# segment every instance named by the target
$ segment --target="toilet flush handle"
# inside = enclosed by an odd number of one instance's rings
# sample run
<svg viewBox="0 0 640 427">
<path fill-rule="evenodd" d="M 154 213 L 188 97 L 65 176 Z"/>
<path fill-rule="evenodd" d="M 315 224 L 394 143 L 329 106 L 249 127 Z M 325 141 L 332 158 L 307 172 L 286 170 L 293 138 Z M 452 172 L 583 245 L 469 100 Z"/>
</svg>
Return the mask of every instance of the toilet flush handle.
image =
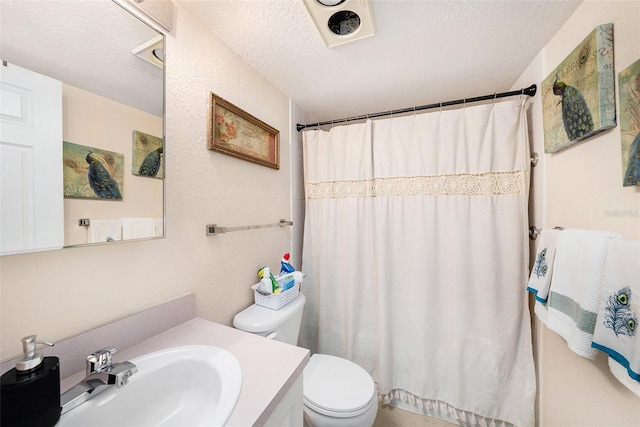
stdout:
<svg viewBox="0 0 640 427">
<path fill-rule="evenodd" d="M 270 333 L 266 336 L 266 338 L 271 339 L 275 339 L 277 335 L 277 331 L 274 331 Z"/>
</svg>

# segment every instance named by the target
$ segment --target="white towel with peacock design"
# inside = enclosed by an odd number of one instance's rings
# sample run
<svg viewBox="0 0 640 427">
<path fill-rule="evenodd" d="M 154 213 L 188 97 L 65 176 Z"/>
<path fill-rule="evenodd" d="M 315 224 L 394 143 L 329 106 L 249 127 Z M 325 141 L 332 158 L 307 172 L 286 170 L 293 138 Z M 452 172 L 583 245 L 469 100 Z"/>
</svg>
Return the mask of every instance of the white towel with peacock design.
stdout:
<svg viewBox="0 0 640 427">
<path fill-rule="evenodd" d="M 566 229 L 559 235 L 556 251 L 554 272 L 550 288 L 547 305 L 548 309 L 546 323 L 547 327 L 563 337 L 572 351 L 585 358 L 595 359 L 597 352 L 591 346 L 600 300 L 607 248 L 610 241 L 623 238 L 620 234 L 606 231 L 575 229 Z"/>
<path fill-rule="evenodd" d="M 639 330 L 640 302 L 640 240 L 618 239 L 609 243 L 601 293 L 601 305 L 597 317 L 593 340 L 592 347 L 605 352 L 614 360 L 625 368 L 631 379 L 640 382 L 640 335 Z"/>
<path fill-rule="evenodd" d="M 546 303 L 552 276 L 555 257 L 556 247 L 557 240 L 562 230 L 558 229 L 544 229 L 540 235 L 537 246 L 535 263 L 532 269 L 527 287 L 527 291 L 532 292 L 535 296 L 536 300 L 542 303 Z"/>
</svg>

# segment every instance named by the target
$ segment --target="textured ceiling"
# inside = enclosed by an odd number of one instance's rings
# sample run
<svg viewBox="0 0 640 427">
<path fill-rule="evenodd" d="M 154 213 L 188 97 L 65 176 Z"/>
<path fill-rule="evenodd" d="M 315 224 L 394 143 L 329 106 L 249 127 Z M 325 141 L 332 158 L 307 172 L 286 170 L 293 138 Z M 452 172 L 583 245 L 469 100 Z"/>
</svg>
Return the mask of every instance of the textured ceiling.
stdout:
<svg viewBox="0 0 640 427">
<path fill-rule="evenodd" d="M 131 54 L 132 49 L 158 35 L 155 31 L 116 4 L 110 1 L 63 0 L 51 1 L 1 0 L 0 5 L 0 55 L 3 60 L 62 81 L 68 84 L 123 103 L 158 116 L 163 115 L 163 70 Z"/>
<path fill-rule="evenodd" d="M 306 112 L 309 121 L 314 122 L 489 94 L 509 90 L 511 86 L 582 1 L 561 0 L 455 1 L 405 0 L 370 0 L 373 7 L 376 32 L 375 36 L 331 48 L 327 48 L 306 10 L 302 0 L 174 0 L 205 25 L 221 40 Z"/>
<path fill-rule="evenodd" d="M 371 0 L 376 35 L 332 48 L 327 48 L 301 0 L 174 0 L 205 25 L 216 36 L 305 111 L 310 122 L 334 119 L 494 93 L 507 90 L 577 7 L 581 1 L 563 0 L 454 1 L 408 0 Z M 130 50 L 157 34 L 110 1 L 65 0 L 47 1 L 0 0 L 0 53 L 3 59 L 62 80 L 67 83 L 156 114 L 162 111 L 162 71 L 131 54 Z M 346 0 L 345 5 L 360 0 Z"/>
</svg>

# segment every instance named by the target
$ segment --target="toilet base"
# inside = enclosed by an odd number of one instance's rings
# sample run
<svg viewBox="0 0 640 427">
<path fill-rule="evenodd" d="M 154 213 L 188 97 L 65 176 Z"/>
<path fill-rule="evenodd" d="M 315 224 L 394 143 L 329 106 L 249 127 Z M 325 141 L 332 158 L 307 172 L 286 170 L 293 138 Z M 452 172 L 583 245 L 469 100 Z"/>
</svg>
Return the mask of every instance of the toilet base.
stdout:
<svg viewBox="0 0 640 427">
<path fill-rule="evenodd" d="M 317 412 L 305 405 L 303 405 L 304 427 L 371 427 L 375 420 L 378 408 L 377 396 L 374 395 L 366 412 L 353 417 L 331 417 Z"/>
</svg>

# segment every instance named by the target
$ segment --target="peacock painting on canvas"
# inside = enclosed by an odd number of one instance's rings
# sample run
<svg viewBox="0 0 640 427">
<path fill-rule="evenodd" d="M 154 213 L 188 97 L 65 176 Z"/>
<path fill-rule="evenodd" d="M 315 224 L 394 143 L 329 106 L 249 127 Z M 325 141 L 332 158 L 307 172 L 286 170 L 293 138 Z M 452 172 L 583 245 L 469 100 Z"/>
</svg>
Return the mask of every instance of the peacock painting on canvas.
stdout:
<svg viewBox="0 0 640 427">
<path fill-rule="evenodd" d="M 622 161 L 623 186 L 636 186 L 640 185 L 640 59 L 619 73 L 620 121 Z"/>
<path fill-rule="evenodd" d="M 559 151 L 616 125 L 613 48 L 613 24 L 605 24 L 595 28 L 542 83 L 542 94 L 545 152 L 550 153 Z"/>
<path fill-rule="evenodd" d="M 80 198 L 114 200 L 122 200 L 124 176 L 124 155 L 109 151 L 63 141 L 63 166 L 64 198 Z"/>
<path fill-rule="evenodd" d="M 164 175 L 163 158 L 164 151 L 163 148 L 163 139 L 155 136 L 138 131 L 133 131 L 132 173 L 136 175 L 163 179 Z"/>
</svg>

